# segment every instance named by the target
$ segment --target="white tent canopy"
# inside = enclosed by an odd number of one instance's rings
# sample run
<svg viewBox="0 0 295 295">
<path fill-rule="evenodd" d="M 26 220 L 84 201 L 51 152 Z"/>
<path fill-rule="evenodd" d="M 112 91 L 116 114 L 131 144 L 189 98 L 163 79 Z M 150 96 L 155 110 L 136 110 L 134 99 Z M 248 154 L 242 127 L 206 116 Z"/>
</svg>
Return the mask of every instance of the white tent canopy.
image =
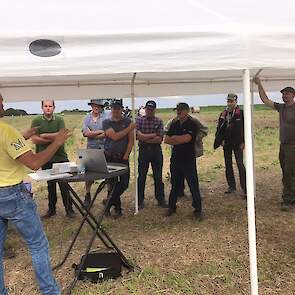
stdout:
<svg viewBox="0 0 295 295">
<path fill-rule="evenodd" d="M 250 69 L 253 76 L 260 68 L 265 69 L 261 75 L 269 81 L 268 89 L 276 90 L 284 85 L 293 83 L 295 64 L 294 20 L 293 13 L 295 6 L 294 0 L 270 1 L 253 1 L 219 0 L 204 1 L 184 0 L 180 1 L 162 0 L 137 1 L 133 0 L 102 1 L 88 0 L 79 1 L 57 0 L 39 2 L 35 0 L 22 1 L 12 0 L 2 3 L 0 25 L 0 88 L 7 101 L 26 100 L 39 100 L 44 96 L 56 99 L 77 99 L 93 97 L 130 97 L 130 83 L 133 73 L 137 73 L 135 84 L 135 96 L 159 96 L 221 93 L 240 90 L 242 85 L 241 75 L 243 69 Z M 61 47 L 61 53 L 52 57 L 37 57 L 29 51 L 30 42 L 38 39 L 49 39 L 58 42 Z"/>
<path fill-rule="evenodd" d="M 294 16 L 295 0 L 268 1 L 264 0 L 210 0 L 112 0 L 57 0 L 45 1 L 29 0 L 23 1 L 11 0 L 1 2 L 0 35 L 0 90 L 6 101 L 40 100 L 45 97 L 55 99 L 77 99 L 99 97 L 129 97 L 210 94 L 244 90 L 247 191 L 251 284 L 251 294 L 258 294 L 256 255 L 254 196 L 255 194 L 252 137 L 250 79 L 259 69 L 263 69 L 261 76 L 268 90 L 279 90 L 284 86 L 293 84 L 295 71 L 295 20 Z M 61 48 L 60 54 L 52 57 L 39 57 L 31 54 L 29 47 L 32 42 L 39 39 L 49 39 L 57 42 Z"/>
</svg>

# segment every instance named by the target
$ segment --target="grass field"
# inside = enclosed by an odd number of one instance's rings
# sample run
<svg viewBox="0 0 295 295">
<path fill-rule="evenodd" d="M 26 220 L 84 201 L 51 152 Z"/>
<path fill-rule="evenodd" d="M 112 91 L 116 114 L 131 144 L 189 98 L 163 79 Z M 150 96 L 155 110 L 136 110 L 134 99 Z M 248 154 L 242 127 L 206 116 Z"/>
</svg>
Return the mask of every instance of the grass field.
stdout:
<svg viewBox="0 0 295 295">
<path fill-rule="evenodd" d="M 204 141 L 205 153 L 198 161 L 198 170 L 205 215 L 203 222 L 195 222 L 192 217 L 191 197 L 187 189 L 187 197 L 179 201 L 179 208 L 177 214 L 169 219 L 164 217 L 164 210 L 157 207 L 154 196 L 152 176 L 149 172 L 146 189 L 146 207 L 138 216 L 133 215 L 134 206 L 131 183 L 123 198 L 124 217 L 119 220 L 104 219 L 103 224 L 121 249 L 131 261 L 140 267 L 141 271 L 125 274 L 120 279 L 96 285 L 78 283 L 74 293 L 79 295 L 102 294 L 230 294 L 250 294 L 246 202 L 241 198 L 239 190 L 235 195 L 228 196 L 223 193 L 226 188 L 222 149 L 213 150 L 213 142 L 217 117 L 222 107 L 208 107 L 201 110 L 199 118 L 209 126 L 210 132 Z M 278 158 L 278 116 L 276 112 L 260 106 L 255 109 L 254 115 L 256 183 L 257 187 L 256 208 L 257 240 L 260 294 L 268 295 L 277 294 L 290 295 L 295 293 L 295 245 L 294 241 L 295 225 L 295 212 L 281 212 L 278 207 L 281 200 L 281 174 Z M 17 259 L 5 261 L 6 284 L 10 289 L 10 294 L 38 294 L 33 278 L 30 258 L 23 241 L 13 232 L 10 237 L 17 251 Z M 63 208 L 59 199 L 58 215 L 43 223 L 49 240 L 53 264 L 60 260 L 74 233 L 80 220 L 70 221 L 65 218 Z M 73 278 L 72 262 L 78 263 L 90 236 L 90 231 L 86 226 L 64 268 L 54 273 L 64 291 Z M 81 136 L 80 128 L 83 116 L 79 115 L 65 115 L 66 126 L 73 131 L 73 137 L 68 140 L 67 149 L 70 159 L 75 160 L 75 148 L 85 146 L 85 141 Z M 34 183 L 34 194 L 41 214 L 47 209 L 47 195 L 45 183 Z M 166 197 L 170 189 L 169 178 L 169 158 L 170 148 L 163 144 L 164 158 L 164 175 Z M 21 118 L 4 118 L 20 130 L 30 126 L 31 116 Z M 173 110 L 163 110 L 157 114 L 166 122 L 173 114 Z M 75 185 L 78 191 L 84 194 L 83 185 Z M 102 206 L 98 199 L 94 212 Z M 101 244 L 97 241 L 95 247 Z"/>
</svg>

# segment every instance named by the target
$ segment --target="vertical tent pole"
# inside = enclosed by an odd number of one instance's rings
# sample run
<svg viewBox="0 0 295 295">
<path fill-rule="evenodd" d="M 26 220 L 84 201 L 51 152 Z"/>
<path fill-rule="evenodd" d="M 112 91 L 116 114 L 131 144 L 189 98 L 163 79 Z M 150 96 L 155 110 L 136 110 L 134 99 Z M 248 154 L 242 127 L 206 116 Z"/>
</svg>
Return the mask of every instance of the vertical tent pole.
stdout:
<svg viewBox="0 0 295 295">
<path fill-rule="evenodd" d="M 248 69 L 243 71 L 244 104 L 245 131 L 245 144 L 246 166 L 246 175 L 247 197 L 248 228 L 249 249 L 250 269 L 251 295 L 258 295 L 258 285 L 257 264 L 256 241 L 255 211 L 255 190 L 254 167 L 254 162 L 253 157 L 254 153 L 253 148 L 253 140 L 252 109 L 252 105 L 250 85 L 250 73 Z"/>
<path fill-rule="evenodd" d="M 133 189 L 135 201 L 135 214 L 139 213 L 138 212 L 138 186 L 137 181 L 138 183 L 137 176 L 137 146 L 136 133 L 136 129 L 134 129 L 134 140 L 133 157 L 134 163 L 133 167 L 134 171 L 134 183 L 133 181 L 134 187 Z M 134 87 L 136 75 L 136 73 L 134 73 L 132 78 L 131 85 L 131 89 L 132 109 L 132 119 L 134 123 L 136 119 L 135 108 L 135 94 Z"/>
</svg>

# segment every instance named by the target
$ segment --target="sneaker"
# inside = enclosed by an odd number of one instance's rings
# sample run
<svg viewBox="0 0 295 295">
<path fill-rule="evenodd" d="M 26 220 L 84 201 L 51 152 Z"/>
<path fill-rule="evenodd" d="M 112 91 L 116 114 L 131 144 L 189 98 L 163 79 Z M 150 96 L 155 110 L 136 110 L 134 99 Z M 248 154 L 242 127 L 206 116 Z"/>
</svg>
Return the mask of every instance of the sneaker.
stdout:
<svg viewBox="0 0 295 295">
<path fill-rule="evenodd" d="M 283 202 L 281 204 L 281 211 L 289 211 L 293 209 L 294 209 L 294 205 L 291 204 L 293 203 Z"/>
<path fill-rule="evenodd" d="M 194 210 L 193 215 L 194 215 L 194 219 L 197 221 L 202 221 L 203 220 L 203 216 L 202 212 L 200 212 L 196 210 Z"/>
<path fill-rule="evenodd" d="M 72 210 L 74 209 L 69 209 L 66 213 L 66 217 L 71 218 L 71 219 L 76 217 L 76 215 L 74 211 Z"/>
<path fill-rule="evenodd" d="M 56 216 L 56 211 L 54 210 L 48 210 L 45 214 L 41 216 L 41 219 L 47 219 L 53 217 L 55 214 Z"/>
<path fill-rule="evenodd" d="M 236 188 L 229 187 L 224 193 L 226 194 L 230 194 L 235 192 L 236 190 Z"/>
<path fill-rule="evenodd" d="M 90 193 L 86 193 L 83 205 L 85 206 L 83 207 L 89 208 L 91 203 L 91 197 Z"/>
<path fill-rule="evenodd" d="M 16 254 L 14 249 L 12 247 L 8 247 L 10 248 L 4 249 L 4 251 L 3 258 L 6 259 L 10 259 L 15 258 Z"/>
<path fill-rule="evenodd" d="M 165 214 L 166 217 L 169 217 L 176 213 L 176 209 L 170 208 L 169 207 Z"/>
<path fill-rule="evenodd" d="M 169 207 L 166 201 L 164 200 L 160 201 L 158 201 L 158 206 L 162 208 L 169 208 Z"/>
</svg>

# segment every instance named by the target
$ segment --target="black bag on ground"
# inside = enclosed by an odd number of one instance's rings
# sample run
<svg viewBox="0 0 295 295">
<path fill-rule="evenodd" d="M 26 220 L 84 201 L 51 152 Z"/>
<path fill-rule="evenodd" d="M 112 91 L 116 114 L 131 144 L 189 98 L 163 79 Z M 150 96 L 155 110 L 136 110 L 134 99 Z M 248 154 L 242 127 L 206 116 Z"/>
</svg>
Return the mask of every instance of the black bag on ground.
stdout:
<svg viewBox="0 0 295 295">
<path fill-rule="evenodd" d="M 121 274 L 122 266 L 122 262 L 120 256 L 116 252 L 110 251 L 92 251 L 87 255 L 77 280 L 89 280 L 94 283 L 100 282 L 109 279 L 113 279 L 118 278 Z M 74 264 L 73 267 L 75 269 L 76 275 L 85 255 L 83 255 L 79 265 Z"/>
</svg>

